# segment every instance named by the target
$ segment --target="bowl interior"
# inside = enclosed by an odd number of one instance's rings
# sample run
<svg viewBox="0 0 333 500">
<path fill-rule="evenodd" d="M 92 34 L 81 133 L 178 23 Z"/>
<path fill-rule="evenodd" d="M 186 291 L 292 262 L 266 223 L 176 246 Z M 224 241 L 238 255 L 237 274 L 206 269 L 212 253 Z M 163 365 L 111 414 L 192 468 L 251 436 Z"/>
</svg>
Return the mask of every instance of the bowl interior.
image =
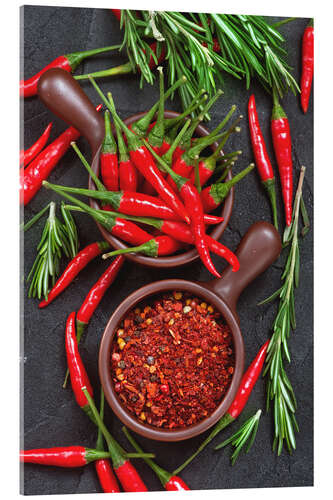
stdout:
<svg viewBox="0 0 333 500">
<path fill-rule="evenodd" d="M 99 358 L 99 373 L 106 399 L 114 412 L 125 425 L 142 436 L 161 441 L 178 441 L 191 438 L 205 431 L 215 424 L 224 414 L 228 409 L 236 393 L 243 373 L 244 357 L 244 347 L 242 337 L 237 320 L 223 300 L 218 297 L 215 293 L 198 283 L 182 280 L 173 279 L 160 281 L 145 286 L 134 292 L 121 303 L 112 315 L 105 329 L 100 347 Z M 219 311 L 231 329 L 235 356 L 235 364 L 233 376 L 229 387 L 223 399 L 217 407 L 208 417 L 196 424 L 183 428 L 173 430 L 157 428 L 138 421 L 121 403 L 114 389 L 111 373 L 111 353 L 112 343 L 118 326 L 123 318 L 138 304 L 166 292 L 175 290 L 186 291 L 212 305 Z"/>
<path fill-rule="evenodd" d="M 198 258 L 197 249 L 193 248 L 176 255 L 155 258 L 137 254 L 127 254 L 126 257 L 131 260 L 140 264 L 152 267 L 164 268 L 175 267 L 191 263 Z M 234 187 L 232 187 L 224 202 L 220 215 L 224 217 L 224 221 L 218 225 L 214 226 L 210 234 L 213 238 L 218 240 L 222 235 L 228 223 L 231 216 L 234 198 Z M 97 223 L 97 225 L 105 240 L 109 242 L 111 246 L 117 249 L 129 248 L 124 242 L 113 236 L 107 230 Z M 130 125 L 146 114 L 144 113 L 139 113 L 124 120 L 126 125 Z M 97 175 L 99 174 L 99 151 L 92 162 L 92 168 Z M 209 131 L 200 124 L 196 130 L 196 135 L 200 137 L 208 135 Z M 174 118 L 180 114 L 172 111 L 165 111 L 165 118 Z M 90 205 L 94 208 L 100 208 L 96 200 L 90 199 Z M 89 176 L 89 189 L 96 189 L 95 184 Z M 230 170 L 226 180 L 233 178 Z M 216 142 L 210 147 L 214 151 L 217 146 Z"/>
</svg>

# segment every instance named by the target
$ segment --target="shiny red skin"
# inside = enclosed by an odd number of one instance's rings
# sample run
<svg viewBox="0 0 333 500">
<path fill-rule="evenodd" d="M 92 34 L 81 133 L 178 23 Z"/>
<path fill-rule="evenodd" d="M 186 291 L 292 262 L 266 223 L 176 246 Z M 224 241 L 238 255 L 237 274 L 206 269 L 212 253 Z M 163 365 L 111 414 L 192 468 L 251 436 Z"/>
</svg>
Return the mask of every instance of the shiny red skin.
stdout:
<svg viewBox="0 0 333 500">
<path fill-rule="evenodd" d="M 138 188 L 138 173 L 135 167 L 130 159 L 126 161 L 119 161 L 119 184 L 120 190 L 127 191 L 131 191 L 136 192 Z"/>
<path fill-rule="evenodd" d="M 311 91 L 314 69 L 314 30 L 313 26 L 308 26 L 305 30 L 303 35 L 302 42 L 302 70 L 300 86 L 301 88 L 301 105 L 304 113 L 306 113 L 308 109 L 310 95 Z"/>
<path fill-rule="evenodd" d="M 255 98 L 253 94 L 250 97 L 248 104 L 248 116 L 250 133 L 253 153 L 254 155 L 255 163 L 261 179 L 264 182 L 274 178 L 274 174 L 270 159 L 267 151 L 266 146 L 262 132 L 260 126 L 256 108 Z"/>
<path fill-rule="evenodd" d="M 37 86 L 40 76 L 50 68 L 60 68 L 68 72 L 72 72 L 72 68 L 66 56 L 63 55 L 58 57 L 29 79 L 24 81 L 25 80 L 20 80 L 20 96 L 25 98 L 33 96 L 37 94 Z"/>
<path fill-rule="evenodd" d="M 219 278 L 220 274 L 216 270 L 211 260 L 207 243 L 206 238 L 204 219 L 204 213 L 200 195 L 194 185 L 191 182 L 187 181 L 180 187 L 180 193 L 191 220 L 191 229 L 194 236 L 195 244 L 199 255 L 202 261 L 209 271 L 215 276 Z"/>
<path fill-rule="evenodd" d="M 96 242 L 87 246 L 83 249 L 73 258 L 57 281 L 48 295 L 48 301 L 44 300 L 39 303 L 39 308 L 45 307 L 51 303 L 58 295 L 64 291 L 79 273 L 82 269 L 86 267 L 88 263 L 98 255 L 100 255 L 107 247 L 106 242 Z"/>
<path fill-rule="evenodd" d="M 289 123 L 288 119 L 284 117 L 271 120 L 271 130 L 274 149 L 279 171 L 285 210 L 285 218 L 287 226 L 291 225 L 292 215 L 293 187 L 293 175 L 292 152 L 292 148 Z"/>
<path fill-rule="evenodd" d="M 172 170 L 177 174 L 187 179 L 189 179 L 193 168 L 193 165 L 188 165 L 186 161 L 180 156 L 176 161 L 173 160 L 172 166 Z M 177 189 L 175 182 L 173 180 L 169 174 L 166 180 L 173 189 Z"/>
<path fill-rule="evenodd" d="M 29 463 L 70 468 L 71 467 L 79 467 L 84 466 L 88 463 L 86 459 L 86 449 L 81 446 L 71 446 L 67 447 L 63 447 L 45 448 L 29 450 L 22 450 L 20 453 L 20 462 Z"/>
<path fill-rule="evenodd" d="M 114 469 L 117 476 L 125 492 L 144 492 L 148 491 L 147 487 L 130 461 L 126 460 L 122 465 L 115 469 Z"/>
<path fill-rule="evenodd" d="M 200 160 L 198 165 L 199 173 L 199 181 L 201 186 L 203 186 L 210 179 L 214 172 L 214 169 L 208 168 L 204 160 Z M 190 177 L 190 181 L 194 184 L 195 184 L 195 170 L 193 167 Z"/>
<path fill-rule="evenodd" d="M 214 199 L 210 194 L 211 186 L 207 186 L 206 188 L 201 191 L 200 196 L 204 212 L 209 213 L 219 206 Z"/>
<path fill-rule="evenodd" d="M 99 479 L 99 481 L 104 493 L 114 493 L 121 492 L 116 478 L 113 471 L 110 461 L 107 459 L 101 459 L 94 462 L 96 471 Z"/>
<path fill-rule="evenodd" d="M 20 203 L 27 205 L 40 189 L 44 180 L 46 180 L 59 161 L 69 148 L 71 142 L 77 140 L 80 134 L 75 128 L 69 127 L 54 141 L 42 151 L 39 154 L 27 167 L 26 169 L 22 168 L 20 170 Z"/>
<path fill-rule="evenodd" d="M 75 312 L 72 312 L 68 317 L 66 325 L 65 343 L 67 362 L 73 393 L 78 404 L 81 408 L 89 406 L 88 400 L 82 390 L 84 385 L 92 398 L 93 396 L 93 390 L 78 350 L 78 344 L 76 336 L 75 319 Z"/>
<path fill-rule="evenodd" d="M 181 491 L 190 490 L 190 489 L 184 481 L 178 476 L 172 476 L 165 484 L 164 486 L 167 491 Z"/>
<path fill-rule="evenodd" d="M 164 178 L 155 163 L 153 158 L 146 147 L 142 146 L 130 152 L 130 157 L 134 164 L 142 174 L 151 184 L 159 194 L 164 201 L 178 214 L 187 222 L 189 222 L 189 217 L 185 208 L 178 198 L 175 192 Z"/>
<path fill-rule="evenodd" d="M 100 159 L 101 165 L 101 175 L 102 181 L 104 185 L 108 190 L 113 191 L 117 191 L 119 188 L 119 181 L 118 162 L 118 158 L 116 153 L 101 153 Z"/>
<path fill-rule="evenodd" d="M 110 9 L 118 20 L 120 21 L 121 19 L 121 9 Z"/>
<path fill-rule="evenodd" d="M 243 376 L 239 388 L 233 401 L 227 412 L 234 420 L 239 416 L 247 402 L 250 395 L 255 385 L 262 370 L 270 340 L 268 340 L 261 348 Z"/>
<path fill-rule="evenodd" d="M 48 125 L 42 134 L 32 146 L 26 150 L 20 150 L 20 157 L 19 162 L 20 166 L 26 167 L 42 150 L 46 144 L 49 138 L 52 126 L 52 122 L 48 124 Z"/>
<path fill-rule="evenodd" d="M 170 236 L 166 235 L 155 236 L 155 240 L 158 244 L 158 249 L 157 256 L 173 255 L 175 253 L 182 248 L 182 246 L 180 242 L 174 238 Z"/>
<path fill-rule="evenodd" d="M 117 276 L 125 260 L 124 256 L 117 256 L 110 265 L 93 286 L 87 295 L 77 314 L 77 321 L 88 324 L 93 314 L 104 295 Z"/>
</svg>

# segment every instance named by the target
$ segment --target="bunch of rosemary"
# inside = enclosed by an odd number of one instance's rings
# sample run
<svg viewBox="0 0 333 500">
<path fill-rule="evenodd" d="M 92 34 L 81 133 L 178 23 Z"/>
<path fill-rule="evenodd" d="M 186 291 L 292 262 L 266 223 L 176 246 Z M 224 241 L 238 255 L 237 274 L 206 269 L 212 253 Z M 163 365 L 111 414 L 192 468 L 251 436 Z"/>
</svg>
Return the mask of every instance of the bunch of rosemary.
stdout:
<svg viewBox="0 0 333 500">
<path fill-rule="evenodd" d="M 294 392 L 284 367 L 284 360 L 290 362 L 291 358 L 288 347 L 288 341 L 291 329 L 296 329 L 294 297 L 294 290 L 299 286 L 299 278 L 300 262 L 298 236 L 299 228 L 299 216 L 301 211 L 304 220 L 302 205 L 302 186 L 306 167 L 302 167 L 294 203 L 292 223 L 284 232 L 283 240 L 284 246 L 290 245 L 289 253 L 281 279 L 283 283 L 281 287 L 268 298 L 259 304 L 266 304 L 279 296 L 279 308 L 273 326 L 273 332 L 267 353 L 264 374 L 268 377 L 267 390 L 267 411 L 272 400 L 273 402 L 274 428 L 274 437 L 273 448 L 280 455 L 284 441 L 289 452 L 296 448 L 295 431 L 299 430 L 295 416 L 296 400 Z"/>
<path fill-rule="evenodd" d="M 269 92 L 274 85 L 281 97 L 289 88 L 295 93 L 299 90 L 298 85 L 290 72 L 290 68 L 286 61 L 287 52 L 283 47 L 284 39 L 276 27 L 282 23 L 273 26 L 260 16 L 192 13 L 185 14 L 177 12 L 155 11 L 140 11 L 139 17 L 135 11 L 122 10 L 120 25 L 124 32 L 123 42 L 120 50 L 126 49 L 133 72 L 140 71 L 141 83 L 145 80 L 149 83 L 153 83 L 155 76 L 151 68 L 151 58 L 157 63 L 163 47 L 166 52 L 165 60 L 169 86 L 183 75 L 187 78 L 187 83 L 178 89 L 184 110 L 202 87 L 211 95 L 219 84 L 223 83 L 222 73 L 228 73 L 238 79 L 245 77 L 247 89 L 249 87 L 251 78 L 256 76 Z M 156 54 L 152 50 L 149 42 L 152 38 L 156 40 Z"/>
</svg>

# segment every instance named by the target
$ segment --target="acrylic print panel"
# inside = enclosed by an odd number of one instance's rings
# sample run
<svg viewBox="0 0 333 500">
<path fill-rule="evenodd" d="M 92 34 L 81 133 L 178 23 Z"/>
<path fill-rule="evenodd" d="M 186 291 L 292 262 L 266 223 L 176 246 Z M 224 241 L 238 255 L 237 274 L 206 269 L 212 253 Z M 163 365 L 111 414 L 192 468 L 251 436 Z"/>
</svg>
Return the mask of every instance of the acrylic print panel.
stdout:
<svg viewBox="0 0 333 500">
<path fill-rule="evenodd" d="M 300 285 L 294 290 L 296 327 L 290 334 L 288 345 L 291 361 L 283 363 L 297 400 L 296 417 L 300 432 L 295 432 L 296 450 L 289 454 L 284 443 L 279 457 L 272 449 L 274 432 L 273 405 L 266 414 L 267 377 L 260 376 L 242 413 L 226 428 L 179 474 L 191 490 L 307 486 L 313 485 L 313 378 L 312 374 L 313 274 L 313 102 L 311 93 L 307 114 L 302 112 L 299 93 L 284 88 L 286 71 L 299 83 L 301 76 L 302 36 L 310 19 L 296 18 L 275 28 L 281 35 L 271 35 L 271 50 L 291 65 L 276 74 L 283 96 L 280 102 L 288 117 L 291 133 L 294 189 L 295 195 L 302 164 L 306 166 L 303 197 L 310 221 L 310 229 L 304 238 L 299 235 Z M 24 374 L 21 445 L 26 450 L 45 448 L 79 446 L 92 449 L 96 448 L 97 430 L 94 424 L 79 407 L 69 382 L 66 389 L 62 387 L 67 367 L 65 347 L 65 328 L 70 313 L 79 311 L 89 291 L 112 262 L 101 259 L 102 250 L 79 272 L 71 284 L 47 307 L 39 308 L 39 298 L 27 297 L 31 283 L 27 281 L 47 219 L 54 208 L 59 227 L 65 222 L 61 207 L 62 196 L 41 187 L 24 207 L 25 224 L 51 202 L 55 202 L 24 235 L 24 286 L 24 329 L 22 370 Z M 248 104 L 251 94 L 255 96 L 259 120 L 276 179 L 278 225 L 281 236 L 285 225 L 284 208 L 278 170 L 270 129 L 272 106 L 269 81 L 261 50 L 251 41 L 265 23 L 273 25 L 287 18 L 252 18 L 247 25 L 243 18 L 218 16 L 176 15 L 165 12 L 155 17 L 154 36 L 165 38 L 175 24 L 180 23 L 185 30 L 192 31 L 195 23 L 198 29 L 192 33 L 196 40 L 186 47 L 180 33 L 172 34 L 173 42 L 181 41 L 176 54 L 177 62 L 184 61 L 188 79 L 172 100 L 166 99 L 166 109 L 181 113 L 200 89 L 205 88 L 211 98 L 214 94 L 209 74 L 224 93 L 212 106 L 204 125 L 210 132 L 219 125 L 234 104 L 238 107 L 223 130 L 227 129 L 241 116 L 238 132 L 233 131 L 223 147 L 224 154 L 233 159 L 232 176 L 254 161 L 248 118 Z M 125 13 L 125 29 L 120 29 L 118 17 L 109 9 L 26 6 L 22 8 L 22 77 L 28 79 L 61 55 L 121 44 L 125 33 L 139 36 L 135 43 L 136 52 L 113 50 L 84 58 L 72 72 L 76 76 L 118 67 L 121 74 L 95 79 L 103 93 L 111 92 L 120 118 L 147 111 L 159 98 L 158 75 L 140 26 L 148 21 L 144 14 L 139 25 L 135 13 Z M 139 380 L 131 380 L 133 395 L 122 389 L 120 403 L 143 401 L 137 421 L 147 423 L 152 413 L 161 416 L 160 427 L 167 425 L 162 418 L 168 406 L 180 408 L 173 426 L 187 428 L 194 416 L 182 412 L 214 392 L 216 385 L 198 388 L 197 378 L 220 365 L 211 362 L 220 345 L 218 336 L 203 345 L 196 339 L 188 363 L 180 356 L 178 364 L 151 341 L 150 310 L 141 308 L 136 314 L 140 333 L 130 345 L 134 332 L 127 323 L 120 326 L 117 367 L 112 368 L 116 384 L 124 384 L 124 373 L 131 378 L 121 354 L 131 355 L 134 348 L 138 364 L 147 354 L 140 376 L 137 364 L 132 367 Z M 128 296 L 142 286 L 159 280 L 173 278 L 203 282 L 215 279 L 198 258 L 188 266 L 160 268 L 140 265 L 132 260 L 127 259 L 92 315 L 79 346 L 79 352 L 92 386 L 96 403 L 99 408 L 100 381 L 98 370 L 98 357 L 101 338 L 111 315 Z M 278 308 L 278 300 L 258 307 L 259 302 L 268 297 L 283 284 L 281 277 L 291 246 L 283 249 L 280 257 L 243 292 L 238 303 L 239 323 L 245 346 L 245 369 L 249 366 L 261 347 L 271 335 Z M 22 493 L 29 495 L 102 492 L 103 488 L 93 465 L 65 468 L 26 463 L 22 467 Z M 258 221 L 273 222 L 270 204 L 255 167 L 235 188 L 231 217 L 220 241 L 234 252 L 250 226 Z M 69 127 L 35 95 L 22 99 L 24 130 L 22 148 L 29 149 L 41 135 L 49 123 L 53 123 L 46 148 Z M 198 447 L 208 435 L 208 431 L 187 440 L 167 443 L 132 434 L 145 452 L 153 453 L 158 464 L 169 472 L 176 470 Z M 172 353 L 190 335 L 184 328 L 187 313 L 203 318 L 213 314 L 212 304 L 173 295 L 171 303 L 183 322 L 169 314 L 165 341 Z M 76 153 L 69 145 L 48 176 L 48 181 L 57 185 L 87 188 L 88 175 Z M 231 466 L 232 444 L 215 452 L 214 447 L 236 433 L 260 408 L 262 412 L 254 444 L 247 455 L 242 449 L 235 464 Z M 79 251 L 104 238 L 94 220 L 87 214 L 71 211 L 78 233 Z M 210 26 L 217 22 L 217 32 L 221 34 L 226 24 L 242 38 L 241 50 L 233 47 L 233 65 L 230 64 L 230 43 L 214 52 L 209 41 Z M 105 425 L 123 448 L 130 452 L 135 451 L 122 432 L 123 423 L 105 403 Z M 149 491 L 164 490 L 160 480 L 142 459 L 131 459 Z M 172 63 L 163 59 L 162 42 L 158 42 L 156 55 L 164 69 L 166 91 L 174 80 L 182 76 L 182 69 L 172 75 Z M 95 107 L 102 102 L 88 79 L 79 79 L 80 85 Z M 91 162 L 91 149 L 86 137 L 76 137 L 77 145 L 87 161 Z M 256 58 L 248 87 L 243 64 L 250 68 L 251 61 L 246 43 Z M 216 182 L 223 173 L 223 163 L 220 159 L 216 172 L 208 179 L 207 187 Z M 128 57 L 140 56 L 141 72 L 132 72 Z M 226 261 L 211 252 L 213 262 L 220 273 L 226 268 Z M 56 278 L 64 271 L 71 258 L 62 254 Z M 62 62 L 66 67 L 78 56 L 71 56 Z M 229 61 L 229 72 L 220 69 L 224 61 Z M 190 365 L 196 375 L 186 379 Z M 152 236 L 157 235 L 154 228 L 144 227 Z M 207 56 L 212 57 L 213 67 L 207 66 Z M 173 318 L 177 327 L 171 336 Z M 211 153 L 206 148 L 201 154 L 205 157 Z M 68 230 L 60 234 L 66 241 Z M 270 36 L 266 28 L 261 36 Z M 299 228 L 304 224 L 300 214 Z"/>
</svg>

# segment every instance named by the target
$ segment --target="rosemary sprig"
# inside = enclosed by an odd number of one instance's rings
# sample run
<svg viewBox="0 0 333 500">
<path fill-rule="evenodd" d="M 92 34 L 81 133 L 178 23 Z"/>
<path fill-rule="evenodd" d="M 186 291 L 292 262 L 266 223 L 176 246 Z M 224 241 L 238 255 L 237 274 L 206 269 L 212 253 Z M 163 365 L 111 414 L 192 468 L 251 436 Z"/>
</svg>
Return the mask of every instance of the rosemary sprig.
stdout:
<svg viewBox="0 0 333 500">
<path fill-rule="evenodd" d="M 267 303 L 279 296 L 279 308 L 273 326 L 273 334 L 268 348 L 264 373 L 268 377 L 267 390 L 267 411 L 273 400 L 274 434 L 273 451 L 277 449 L 277 454 L 280 456 L 284 442 L 289 452 L 296 448 L 295 431 L 299 430 L 295 415 L 297 404 L 294 392 L 284 367 L 284 359 L 290 362 L 291 358 L 288 347 L 288 341 L 291 329 L 296 329 L 296 324 L 294 298 L 294 292 L 299 283 L 300 260 L 298 238 L 298 228 L 303 182 L 306 167 L 302 167 L 294 203 L 292 223 L 284 232 L 283 241 L 285 245 L 290 245 L 289 253 L 281 279 L 283 283 L 279 289 L 261 304 Z"/>
<path fill-rule="evenodd" d="M 248 453 L 254 442 L 258 428 L 260 418 L 262 411 L 260 408 L 256 413 L 256 414 L 251 417 L 241 426 L 239 430 L 226 440 L 215 447 L 215 450 L 218 450 L 222 448 L 231 443 L 235 448 L 231 456 L 232 465 L 234 465 L 236 461 L 239 454 L 246 443 L 249 439 L 245 452 Z"/>
<path fill-rule="evenodd" d="M 38 297 L 39 300 L 43 294 L 46 301 L 50 287 L 54 285 L 56 279 L 59 274 L 60 262 L 63 255 L 69 258 L 73 258 L 76 254 L 78 250 L 78 235 L 74 220 L 69 210 L 66 208 L 63 202 L 61 206 L 61 212 L 64 219 L 64 224 L 56 217 L 56 202 L 49 202 L 49 215 L 47 219 L 43 230 L 41 239 L 37 247 L 37 255 L 32 267 L 27 278 L 27 282 L 31 281 L 28 293 L 28 297 Z M 39 219 L 34 218 L 33 222 Z"/>
<path fill-rule="evenodd" d="M 290 72 L 290 68 L 286 60 L 286 52 L 283 46 L 284 38 L 278 30 L 278 25 L 271 25 L 262 16 L 191 13 L 187 14 L 171 11 L 140 11 L 140 18 L 131 10 L 122 10 L 121 27 L 124 31 L 122 49 L 126 49 L 133 71 L 140 71 L 142 84 L 145 79 L 148 83 L 154 82 L 155 76 L 149 64 L 152 58 L 156 64 L 163 47 L 166 52 L 165 60 L 167 68 L 168 82 L 171 86 L 182 74 L 187 77 L 187 83 L 178 89 L 184 110 L 201 88 L 205 88 L 210 96 L 215 92 L 217 86 L 223 83 L 222 73 L 227 73 L 238 79 L 245 77 L 247 89 L 252 78 L 256 76 L 269 92 L 274 84 L 281 97 L 290 88 L 295 94 L 299 89 L 298 84 Z M 156 42 L 156 55 L 151 49 L 145 38 L 153 38 Z"/>
</svg>

